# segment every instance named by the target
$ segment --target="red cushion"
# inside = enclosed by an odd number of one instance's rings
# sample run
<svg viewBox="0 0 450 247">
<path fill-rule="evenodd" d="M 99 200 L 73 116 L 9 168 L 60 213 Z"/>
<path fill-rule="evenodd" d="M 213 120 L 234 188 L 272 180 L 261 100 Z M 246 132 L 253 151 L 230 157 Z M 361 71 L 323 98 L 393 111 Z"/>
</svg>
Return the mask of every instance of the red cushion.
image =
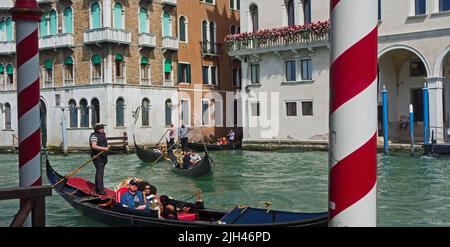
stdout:
<svg viewBox="0 0 450 247">
<path fill-rule="evenodd" d="M 189 213 L 182 212 L 178 213 L 178 219 L 180 220 L 189 221 L 193 221 L 197 219 L 197 215 L 194 213 Z"/>
<path fill-rule="evenodd" d="M 122 187 L 124 188 L 119 188 L 116 192 L 116 202 L 119 203 L 120 203 L 120 199 L 123 194 L 127 191 L 128 191 L 128 188 L 126 187 Z"/>
<path fill-rule="evenodd" d="M 68 178 L 67 185 L 78 189 L 90 195 L 97 195 L 95 192 L 95 184 L 92 183 L 82 178 L 76 177 L 70 178 Z M 106 193 L 106 195 L 99 195 L 102 199 L 107 198 L 113 198 L 114 196 L 114 191 L 107 188 L 103 189 Z"/>
</svg>

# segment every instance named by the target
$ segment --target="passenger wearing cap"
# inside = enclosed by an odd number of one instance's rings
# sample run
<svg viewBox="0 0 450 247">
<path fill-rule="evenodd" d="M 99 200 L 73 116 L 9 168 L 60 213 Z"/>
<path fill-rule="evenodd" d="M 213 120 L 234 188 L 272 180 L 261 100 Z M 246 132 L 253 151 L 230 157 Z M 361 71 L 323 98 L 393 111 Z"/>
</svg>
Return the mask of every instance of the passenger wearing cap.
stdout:
<svg viewBox="0 0 450 247">
<path fill-rule="evenodd" d="M 106 135 L 104 131 L 104 124 L 98 123 L 94 127 L 94 132 L 90 134 L 89 140 L 91 151 L 91 157 L 95 156 L 101 152 L 104 151 L 100 156 L 93 160 L 94 165 L 96 169 L 95 178 L 96 189 L 95 193 L 101 195 L 105 195 L 103 180 L 104 174 L 104 169 L 108 160 L 108 151 L 109 149 Z"/>
<path fill-rule="evenodd" d="M 149 209 L 149 206 L 145 204 L 145 203 L 142 192 L 138 190 L 138 184 L 136 180 L 133 179 L 129 181 L 128 187 L 128 191 L 123 194 L 120 198 L 120 203 L 125 207 L 133 208 L 139 210 Z"/>
</svg>

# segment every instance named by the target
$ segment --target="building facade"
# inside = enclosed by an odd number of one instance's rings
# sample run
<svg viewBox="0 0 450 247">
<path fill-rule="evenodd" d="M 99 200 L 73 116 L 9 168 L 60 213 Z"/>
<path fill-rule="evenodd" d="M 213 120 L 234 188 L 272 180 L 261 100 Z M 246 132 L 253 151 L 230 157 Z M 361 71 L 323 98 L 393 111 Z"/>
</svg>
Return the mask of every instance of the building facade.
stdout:
<svg viewBox="0 0 450 247">
<path fill-rule="evenodd" d="M 107 124 L 106 130 L 107 136 L 122 136 L 124 132 L 137 135 L 139 143 L 156 143 L 168 125 L 178 119 L 178 110 L 175 106 L 177 101 L 176 74 L 176 67 L 178 44 L 176 24 L 176 0 L 152 1 L 145 0 L 137 1 L 111 0 L 87 1 L 46 1 L 42 0 L 37 2 L 44 13 L 39 24 L 39 53 L 41 76 L 41 127 L 43 147 L 60 145 L 62 141 L 62 112 L 66 120 L 68 147 L 88 147 L 88 135 L 92 130 L 92 126 L 99 122 Z M 0 119 L 0 146 L 13 146 L 17 132 L 16 67 L 15 60 L 14 23 L 10 24 L 10 15 L 7 9 L 13 6 L 13 0 L 5 4 L 3 0 L 0 9 L 0 102 L 2 113 Z"/>
<path fill-rule="evenodd" d="M 229 58 L 224 41 L 226 35 L 239 32 L 240 0 L 202 0 L 200 1 L 179 1 L 177 8 L 178 24 L 178 33 L 180 48 L 178 54 L 178 86 L 180 101 L 180 116 L 181 122 L 188 126 L 195 127 L 191 135 L 195 139 L 210 135 L 219 136 L 224 136 L 228 130 L 233 129 L 240 135 L 242 129 L 238 127 L 236 116 L 238 109 L 234 102 L 235 94 L 239 93 L 241 87 L 240 82 L 240 60 Z"/>
<path fill-rule="evenodd" d="M 244 134 L 245 141 L 260 140 L 269 140 L 273 141 L 290 140 L 307 141 L 328 139 L 329 90 L 329 41 L 327 28 L 329 28 L 329 0 L 282 0 L 274 1 L 242 0 L 241 5 L 241 28 L 244 33 L 227 38 L 230 55 L 242 61 L 243 83 L 247 96 L 243 104 Z M 409 141 L 408 121 L 409 103 L 415 108 L 415 132 L 416 140 L 423 140 L 423 89 L 425 82 L 429 89 L 430 102 L 429 106 L 430 128 L 438 142 L 446 140 L 450 111 L 450 89 L 447 85 L 449 74 L 450 29 L 448 25 L 450 18 L 450 0 L 408 0 L 404 1 L 386 0 L 379 0 L 378 16 L 379 20 L 378 30 L 379 38 L 378 46 L 379 68 L 378 88 L 380 92 L 384 85 L 389 92 L 389 123 L 390 137 L 393 141 L 402 142 Z M 379 125 L 381 129 L 381 95 L 379 101 Z"/>
</svg>

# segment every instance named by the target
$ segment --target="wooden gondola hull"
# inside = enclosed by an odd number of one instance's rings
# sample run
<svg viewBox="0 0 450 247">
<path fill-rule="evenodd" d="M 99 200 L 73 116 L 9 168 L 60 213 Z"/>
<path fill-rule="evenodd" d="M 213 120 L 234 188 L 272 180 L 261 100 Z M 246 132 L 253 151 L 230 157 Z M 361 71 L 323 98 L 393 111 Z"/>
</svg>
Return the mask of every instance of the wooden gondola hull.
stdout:
<svg viewBox="0 0 450 247">
<path fill-rule="evenodd" d="M 301 220 L 288 221 L 277 223 L 270 223 L 266 222 L 257 224 L 255 223 L 246 223 L 240 215 L 244 211 L 253 213 L 248 216 L 254 218 L 247 222 L 259 222 L 265 213 L 264 209 L 256 209 L 250 208 L 247 210 L 236 208 L 229 212 L 199 208 L 196 212 L 202 220 L 188 221 L 160 218 L 140 216 L 118 212 L 108 207 L 102 207 L 95 201 L 102 201 L 106 200 L 95 196 L 86 194 L 78 189 L 67 185 L 65 181 L 54 187 L 55 191 L 60 195 L 73 207 L 83 215 L 94 220 L 110 226 L 138 226 L 153 227 L 180 226 L 184 227 L 189 226 L 248 226 L 252 227 L 259 226 L 327 226 L 328 218 L 327 212 L 314 214 L 293 213 L 277 211 L 270 211 L 274 214 L 280 215 L 280 219 L 284 217 L 283 215 L 297 215 L 296 218 Z M 64 177 L 53 170 L 48 160 L 46 162 L 46 173 L 49 181 L 53 185 Z M 223 225 L 218 221 L 222 219 L 231 221 Z"/>
<path fill-rule="evenodd" d="M 191 149 L 199 151 L 205 151 L 205 147 L 204 149 L 205 145 L 208 151 L 227 150 L 241 149 L 242 147 L 242 143 L 239 143 L 227 145 L 220 145 L 210 144 L 194 143 L 188 143 L 187 146 Z"/>
<path fill-rule="evenodd" d="M 161 157 L 161 153 L 155 152 L 152 150 L 146 150 L 138 146 L 136 143 L 134 135 L 133 136 L 134 144 L 136 152 L 136 154 L 141 161 L 148 163 L 153 163 L 158 160 L 158 162 L 165 160 Z"/>
<path fill-rule="evenodd" d="M 173 154 L 169 154 L 169 161 L 170 161 L 172 165 L 172 169 L 175 173 L 186 176 L 197 177 L 208 174 L 212 173 L 213 171 L 211 163 L 215 164 L 214 163 L 209 157 L 210 156 L 206 155 L 194 166 L 189 167 L 191 168 L 186 169 L 178 168 L 178 163 L 176 158 Z"/>
</svg>

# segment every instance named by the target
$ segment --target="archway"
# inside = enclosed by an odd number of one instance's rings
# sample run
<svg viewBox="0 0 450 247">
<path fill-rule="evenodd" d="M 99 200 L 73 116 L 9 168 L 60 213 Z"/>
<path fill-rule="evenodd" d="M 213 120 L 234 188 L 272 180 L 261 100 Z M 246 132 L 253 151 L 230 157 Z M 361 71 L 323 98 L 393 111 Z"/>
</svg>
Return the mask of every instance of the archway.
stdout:
<svg viewBox="0 0 450 247">
<path fill-rule="evenodd" d="M 435 66 L 434 74 L 437 79 L 442 80 L 443 112 L 443 119 L 444 135 L 444 139 L 447 143 L 449 141 L 448 132 L 449 127 L 450 129 L 450 87 L 448 86 L 450 82 L 450 46 L 448 46 L 442 53 L 437 60 Z"/>
<path fill-rule="evenodd" d="M 379 75 L 378 82 L 380 92 L 384 85 L 388 91 L 388 105 L 389 111 L 388 115 L 389 125 L 389 139 L 395 142 L 410 142 L 409 127 L 409 105 L 412 104 L 414 109 L 414 135 L 417 142 L 423 140 L 423 89 L 425 80 L 430 74 L 430 69 L 429 64 L 425 57 L 417 50 L 408 46 L 393 46 L 380 51 L 378 62 Z M 378 97 L 379 107 L 379 130 L 381 130 L 382 119 L 381 118 L 381 92 Z"/>
</svg>

